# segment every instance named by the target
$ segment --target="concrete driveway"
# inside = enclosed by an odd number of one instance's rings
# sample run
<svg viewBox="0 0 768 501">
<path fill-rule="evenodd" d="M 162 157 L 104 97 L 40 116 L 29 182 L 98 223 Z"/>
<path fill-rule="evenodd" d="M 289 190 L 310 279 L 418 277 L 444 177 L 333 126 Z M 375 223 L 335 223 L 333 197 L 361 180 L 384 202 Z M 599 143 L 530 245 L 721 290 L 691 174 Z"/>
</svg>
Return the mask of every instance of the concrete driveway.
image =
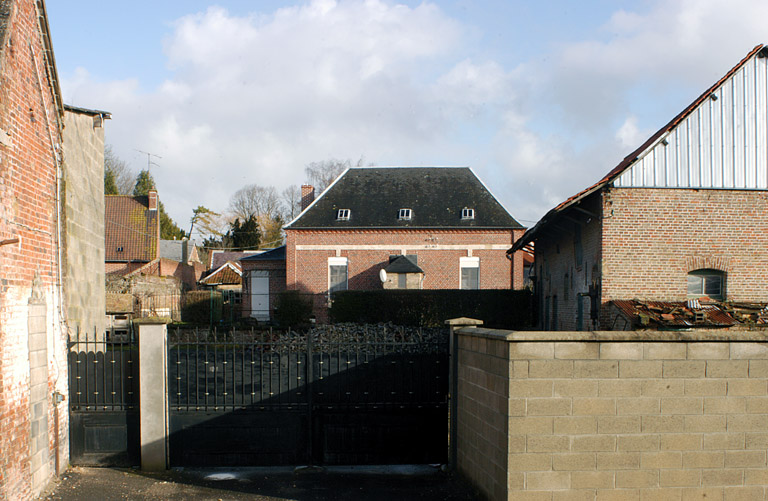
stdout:
<svg viewBox="0 0 768 501">
<path fill-rule="evenodd" d="M 150 474 L 131 469 L 73 467 L 39 499 L 64 501 L 85 500 L 230 500 L 332 500 L 336 501 L 351 500 L 377 501 L 410 500 L 474 500 L 479 498 L 477 492 L 456 476 L 428 466 L 409 467 L 365 467 L 320 469 L 312 468 L 299 469 L 287 468 L 176 469 L 160 474 Z"/>
</svg>

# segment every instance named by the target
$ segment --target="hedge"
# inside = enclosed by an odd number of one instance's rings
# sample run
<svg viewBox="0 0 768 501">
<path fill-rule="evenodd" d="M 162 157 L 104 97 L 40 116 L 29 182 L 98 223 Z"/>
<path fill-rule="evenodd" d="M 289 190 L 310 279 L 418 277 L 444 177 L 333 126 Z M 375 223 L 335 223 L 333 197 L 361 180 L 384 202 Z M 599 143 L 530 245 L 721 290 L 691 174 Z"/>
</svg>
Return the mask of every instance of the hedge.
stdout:
<svg viewBox="0 0 768 501">
<path fill-rule="evenodd" d="M 334 294 L 329 314 L 332 322 L 347 322 L 370 323 L 391 322 L 397 325 L 428 327 L 444 326 L 444 321 L 451 318 L 466 317 L 484 320 L 484 327 L 515 330 L 531 329 L 533 316 L 532 307 L 532 293 L 528 290 L 376 290 L 374 291 L 341 291 Z"/>
<path fill-rule="evenodd" d="M 203 324 L 218 323 L 222 318 L 222 292 L 210 290 L 208 291 L 190 291 L 185 294 L 182 310 L 182 321 L 186 323 L 199 324 Z"/>
</svg>

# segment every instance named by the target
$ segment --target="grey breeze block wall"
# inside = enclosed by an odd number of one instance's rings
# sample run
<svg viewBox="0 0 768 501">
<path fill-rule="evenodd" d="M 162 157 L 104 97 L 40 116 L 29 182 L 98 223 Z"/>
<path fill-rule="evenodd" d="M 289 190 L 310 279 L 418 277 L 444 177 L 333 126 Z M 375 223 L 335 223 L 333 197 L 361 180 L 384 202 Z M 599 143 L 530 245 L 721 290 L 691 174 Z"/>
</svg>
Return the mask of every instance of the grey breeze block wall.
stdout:
<svg viewBox="0 0 768 501">
<path fill-rule="evenodd" d="M 65 257 L 65 294 L 68 324 L 71 333 L 80 332 L 92 336 L 96 333 L 102 334 L 105 329 L 105 304 L 104 157 L 104 128 L 94 126 L 93 115 L 66 110 L 65 115 L 64 144 L 64 204 L 66 236 Z"/>
<path fill-rule="evenodd" d="M 768 342 L 768 336 L 758 332 L 514 332 L 465 327 L 458 330 L 457 468 L 491 500 L 609 500 L 768 499 Z"/>
</svg>

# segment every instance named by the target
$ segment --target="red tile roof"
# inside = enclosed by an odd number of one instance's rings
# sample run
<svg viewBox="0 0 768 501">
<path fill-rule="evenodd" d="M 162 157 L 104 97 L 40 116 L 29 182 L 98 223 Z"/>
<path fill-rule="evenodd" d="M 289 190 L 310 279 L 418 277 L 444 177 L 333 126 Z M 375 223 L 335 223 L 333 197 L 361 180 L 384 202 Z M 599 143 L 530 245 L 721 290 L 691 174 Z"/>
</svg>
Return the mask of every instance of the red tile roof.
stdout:
<svg viewBox="0 0 768 501">
<path fill-rule="evenodd" d="M 569 207 L 580 200 L 604 187 L 618 177 L 637 160 L 642 153 L 689 115 L 719 87 L 743 66 L 749 60 L 763 48 L 764 44 L 758 44 L 745 57 L 719 80 L 710 87 L 668 123 L 649 138 L 639 147 L 627 156 L 598 182 L 565 200 L 547 213 L 536 225 L 528 230 L 513 246 L 509 252 L 513 252 L 519 250 L 531 241 L 542 225 L 546 223 L 553 216 Z"/>
<path fill-rule="evenodd" d="M 229 261 L 204 278 L 199 281 L 201 284 L 208 285 L 242 285 L 242 269 L 240 263 L 236 261 Z"/>
<path fill-rule="evenodd" d="M 106 195 L 105 200 L 105 261 L 122 262 L 148 262 L 158 258 L 159 226 L 159 215 L 157 210 L 149 210 L 149 196 Z"/>
</svg>

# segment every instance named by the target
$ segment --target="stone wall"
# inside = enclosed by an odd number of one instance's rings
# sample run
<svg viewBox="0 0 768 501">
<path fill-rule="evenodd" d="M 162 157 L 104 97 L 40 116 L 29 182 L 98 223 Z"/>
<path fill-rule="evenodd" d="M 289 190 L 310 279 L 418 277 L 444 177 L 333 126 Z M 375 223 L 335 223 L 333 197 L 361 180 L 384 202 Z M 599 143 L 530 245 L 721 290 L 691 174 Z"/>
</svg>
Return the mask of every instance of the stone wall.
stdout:
<svg viewBox="0 0 768 501">
<path fill-rule="evenodd" d="M 491 499 L 579 500 L 626 499 L 766 499 L 768 483 L 768 337 L 764 333 L 696 331 L 681 333 L 649 332 L 516 332 L 466 328 L 458 330 L 457 468 Z"/>
<path fill-rule="evenodd" d="M 105 328 L 104 205 L 104 130 L 99 121 L 94 122 L 94 114 L 68 109 L 65 114 L 64 145 L 64 164 L 66 251 L 64 256 L 65 268 L 65 298 L 70 332 L 93 335 L 103 333 Z"/>
</svg>

